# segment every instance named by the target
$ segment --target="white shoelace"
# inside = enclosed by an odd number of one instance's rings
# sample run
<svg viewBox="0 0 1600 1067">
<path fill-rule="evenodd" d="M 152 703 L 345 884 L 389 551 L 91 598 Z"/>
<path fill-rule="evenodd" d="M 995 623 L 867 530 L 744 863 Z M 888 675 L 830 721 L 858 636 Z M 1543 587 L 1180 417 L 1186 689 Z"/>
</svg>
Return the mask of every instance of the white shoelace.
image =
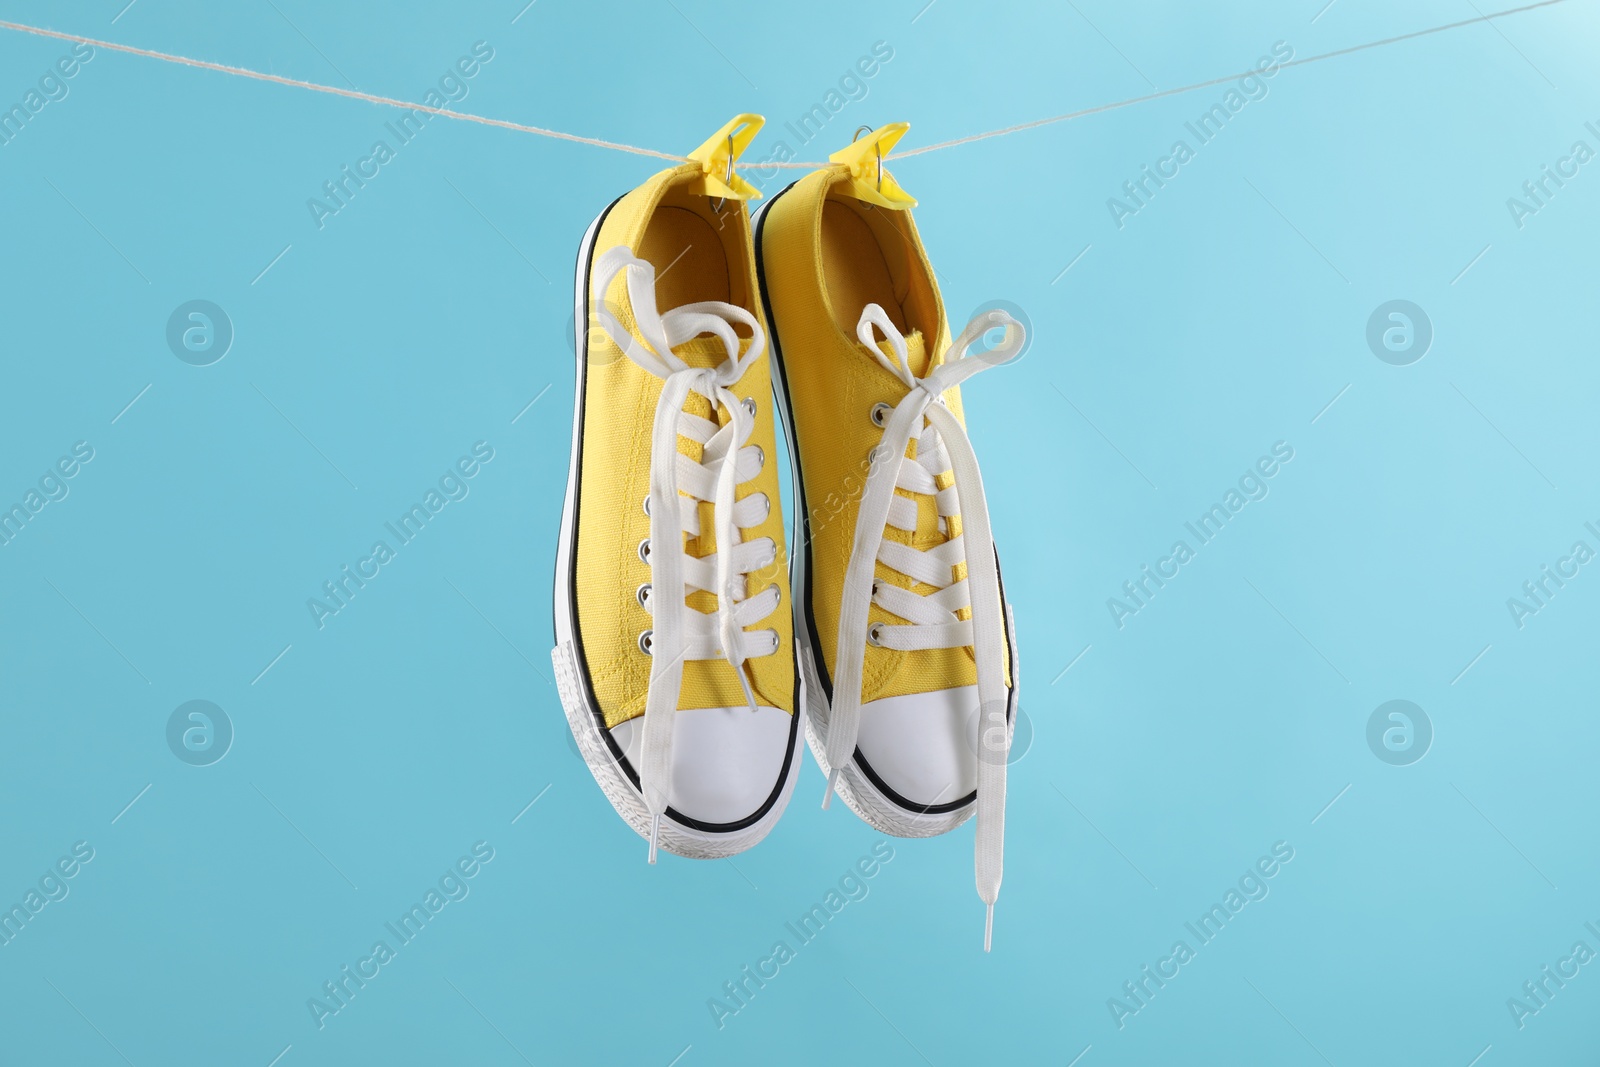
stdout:
<svg viewBox="0 0 1600 1067">
<path fill-rule="evenodd" d="M 823 807 L 831 799 L 841 767 L 853 759 L 858 733 L 866 643 L 904 650 L 973 646 L 980 708 L 977 750 L 975 877 L 978 894 L 986 905 L 985 952 L 991 948 L 994 906 L 1002 880 L 1006 767 L 1010 740 L 1003 670 L 1006 635 L 999 592 L 999 579 L 982 480 L 975 452 L 960 421 L 944 406 L 940 394 L 980 371 L 1009 361 L 1024 345 L 1023 326 L 1003 311 L 988 311 L 974 318 L 952 344 L 941 363 L 919 379 L 910 368 L 906 340 L 879 305 L 869 303 L 860 316 L 856 334 L 879 362 L 909 388 L 887 416 L 881 444 L 872 453 L 844 583 L 827 751 L 830 773 Z M 896 487 L 935 496 L 942 527 L 950 516 L 960 515 L 962 533 L 925 552 L 884 538 L 885 525 L 915 529 L 916 503 L 896 495 Z M 879 562 L 937 589 L 925 596 L 874 579 L 875 564 Z M 1005 328 L 1004 340 L 993 349 L 969 355 L 971 346 L 996 326 Z M 908 621 L 910 625 L 867 624 L 872 603 Z M 874 327 L 887 339 L 896 358 L 891 360 L 877 344 Z M 951 488 L 939 490 L 934 477 L 948 470 L 954 478 Z M 967 578 L 953 582 L 953 566 L 967 564 Z M 904 458 L 914 434 L 919 442 L 915 459 Z M 971 619 L 959 620 L 955 611 L 970 607 Z"/>
<path fill-rule="evenodd" d="M 656 308 L 654 267 L 619 245 L 608 250 L 596 260 L 594 291 L 601 295 L 595 311 L 604 330 L 634 364 L 664 380 L 653 423 L 648 504 L 651 538 L 641 549 L 650 564 L 651 581 L 639 597 L 653 616 L 652 629 L 641 636 L 641 646 L 652 656 L 639 771 L 641 790 L 652 821 L 648 861 L 655 864 L 661 820 L 669 804 L 673 735 L 685 660 L 725 659 L 738 678 L 749 709 L 756 710 L 755 698 L 744 671 L 745 660 L 778 652 L 777 630 L 744 630 L 776 610 L 781 596 L 776 585 L 747 600 L 747 575 L 776 561 L 776 546 L 770 537 L 742 543 L 740 530 L 765 521 L 772 503 L 760 492 L 735 502 L 736 488 L 758 476 L 765 460 L 760 447 L 747 444 L 754 427 L 754 412 L 728 390 L 765 351 L 765 335 L 758 321 L 745 309 L 719 301 L 695 302 L 660 314 Z M 672 348 L 704 333 L 720 339 L 728 357 L 714 369 L 690 366 Z M 643 344 L 612 315 L 603 298 L 615 276 L 625 271 L 630 303 Z M 683 550 L 683 535 L 699 536 L 699 504 L 711 503 L 715 552 L 701 559 Z M 682 410 L 692 391 L 730 413 L 726 426 Z M 690 609 L 685 599 L 695 591 L 710 591 L 718 601 L 715 615 Z M 699 464 L 677 450 L 680 434 L 704 446 Z M 752 336 L 742 358 L 735 323 L 749 328 Z"/>
</svg>

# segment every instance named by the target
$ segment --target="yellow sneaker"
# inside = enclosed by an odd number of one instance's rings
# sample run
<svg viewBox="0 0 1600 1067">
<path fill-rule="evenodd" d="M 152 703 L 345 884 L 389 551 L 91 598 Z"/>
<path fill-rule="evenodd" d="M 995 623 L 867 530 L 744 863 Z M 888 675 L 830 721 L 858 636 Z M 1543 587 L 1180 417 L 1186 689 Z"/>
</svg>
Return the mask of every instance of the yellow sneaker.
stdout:
<svg viewBox="0 0 1600 1067">
<path fill-rule="evenodd" d="M 966 432 L 958 384 L 972 374 L 1010 359 L 1023 345 L 1023 327 L 1003 312 L 986 312 L 951 339 L 938 286 L 908 210 L 911 201 L 880 163 L 906 126 L 899 124 L 881 129 L 830 158 L 832 165 L 788 186 L 757 213 L 757 264 L 773 340 L 779 399 L 796 475 L 795 506 L 803 517 L 791 573 L 809 744 L 830 785 L 860 817 L 884 833 L 919 838 L 948 832 L 976 813 L 976 881 L 987 908 L 986 951 L 1002 872 L 1006 760 L 1017 701 L 1016 649 L 993 546 L 979 468 Z M 967 353 L 986 332 L 1004 326 L 1003 343 L 987 352 Z"/>
<path fill-rule="evenodd" d="M 650 863 L 659 847 L 690 858 L 716 858 L 745 850 L 765 836 L 782 813 L 798 774 L 800 722 L 776 463 L 771 379 L 745 197 L 755 191 L 732 173 L 732 162 L 761 124 L 757 116 L 739 116 L 701 148 L 693 162 L 661 172 L 611 204 L 587 230 L 577 260 L 575 322 L 588 324 L 577 336 L 576 396 L 572 452 L 555 575 L 555 671 L 568 721 L 589 768 L 619 814 L 650 843 Z"/>
</svg>

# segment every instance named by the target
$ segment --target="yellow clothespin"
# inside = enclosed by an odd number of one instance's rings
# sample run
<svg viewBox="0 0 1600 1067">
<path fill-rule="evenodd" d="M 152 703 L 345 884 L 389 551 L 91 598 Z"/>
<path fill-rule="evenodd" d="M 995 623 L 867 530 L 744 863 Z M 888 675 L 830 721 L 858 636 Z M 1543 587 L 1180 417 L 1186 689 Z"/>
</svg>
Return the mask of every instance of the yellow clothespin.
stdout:
<svg viewBox="0 0 1600 1067">
<path fill-rule="evenodd" d="M 829 162 L 849 166 L 851 177 L 849 192 L 858 199 L 870 204 L 895 210 L 902 210 L 916 206 L 917 201 L 903 190 L 883 166 L 883 158 L 909 129 L 909 122 L 890 123 L 873 131 L 866 138 L 854 140 L 849 146 L 829 156 Z"/>
<path fill-rule="evenodd" d="M 747 200 L 760 197 L 760 191 L 734 173 L 734 163 L 764 125 L 764 117 L 754 114 L 739 114 L 687 157 L 701 165 L 703 175 L 694 191 L 702 195 L 724 199 Z"/>
</svg>

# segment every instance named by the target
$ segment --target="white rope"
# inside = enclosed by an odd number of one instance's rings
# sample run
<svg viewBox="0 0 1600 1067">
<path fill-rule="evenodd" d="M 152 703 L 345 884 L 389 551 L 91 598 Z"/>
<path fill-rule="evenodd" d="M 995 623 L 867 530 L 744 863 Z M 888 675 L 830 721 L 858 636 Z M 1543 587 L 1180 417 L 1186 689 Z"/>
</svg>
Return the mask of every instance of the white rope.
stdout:
<svg viewBox="0 0 1600 1067">
<path fill-rule="evenodd" d="M 646 148 L 470 114 L 261 72 L 238 67 L 185 57 L 12 22 L 0 21 L 0 28 L 50 38 L 87 44 L 91 46 L 187 66 L 410 110 L 604 148 L 679 162 L 687 161 L 681 157 Z"/>
<path fill-rule="evenodd" d="M 1225 83 L 1259 73 L 1253 69 L 1213 78 L 1174 89 L 1159 91 L 1128 99 L 920 147 L 894 154 L 897 160 L 1070 120 L 1120 109 Z M 1305 65 L 1480 23 L 1566 2 L 1566 0 L 1540 0 L 1535 3 L 1494 13 L 1281 63 L 1276 66 L 1280 70 Z"/>
<path fill-rule="evenodd" d="M 688 162 L 686 157 L 642 147 L 467 113 L 250 70 L 18 23 L 0 20 L 0 29 L 75 42 L 166 62 L 404 109 L 601 148 L 677 162 Z M 936 151 L 1128 107 L 1225 83 L 1256 73 L 1251 69 L 1149 94 L 931 144 L 895 154 L 895 159 L 907 159 Z M 1569 2 L 1565 0 L 1540 0 L 1534 3 L 1282 63 L 1278 70 L 1301 66 Z M 818 169 L 827 163 L 790 161 L 747 163 L 761 168 Z"/>
</svg>

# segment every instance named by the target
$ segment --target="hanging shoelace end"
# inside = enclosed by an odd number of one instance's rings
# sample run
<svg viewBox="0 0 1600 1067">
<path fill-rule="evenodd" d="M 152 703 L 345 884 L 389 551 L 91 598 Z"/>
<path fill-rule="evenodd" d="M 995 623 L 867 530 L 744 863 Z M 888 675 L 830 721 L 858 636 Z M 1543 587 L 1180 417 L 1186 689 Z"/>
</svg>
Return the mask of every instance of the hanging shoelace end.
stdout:
<svg viewBox="0 0 1600 1067">
<path fill-rule="evenodd" d="M 647 863 L 653 865 L 657 863 L 658 844 L 661 816 L 657 814 L 652 816 Z"/>
<path fill-rule="evenodd" d="M 752 690 L 742 668 L 736 666 L 735 670 L 742 687 L 746 700 L 747 709 L 754 715 L 757 711 L 757 704 Z"/>
<path fill-rule="evenodd" d="M 826 790 L 822 804 L 823 810 L 827 810 L 830 806 L 831 799 L 834 793 L 839 773 L 839 768 L 834 768 L 829 773 Z"/>
<path fill-rule="evenodd" d="M 984 941 L 984 950 L 987 954 L 991 951 L 992 941 L 992 932 L 994 913 L 994 904 L 992 903 L 986 905 L 986 917 Z"/>
</svg>

